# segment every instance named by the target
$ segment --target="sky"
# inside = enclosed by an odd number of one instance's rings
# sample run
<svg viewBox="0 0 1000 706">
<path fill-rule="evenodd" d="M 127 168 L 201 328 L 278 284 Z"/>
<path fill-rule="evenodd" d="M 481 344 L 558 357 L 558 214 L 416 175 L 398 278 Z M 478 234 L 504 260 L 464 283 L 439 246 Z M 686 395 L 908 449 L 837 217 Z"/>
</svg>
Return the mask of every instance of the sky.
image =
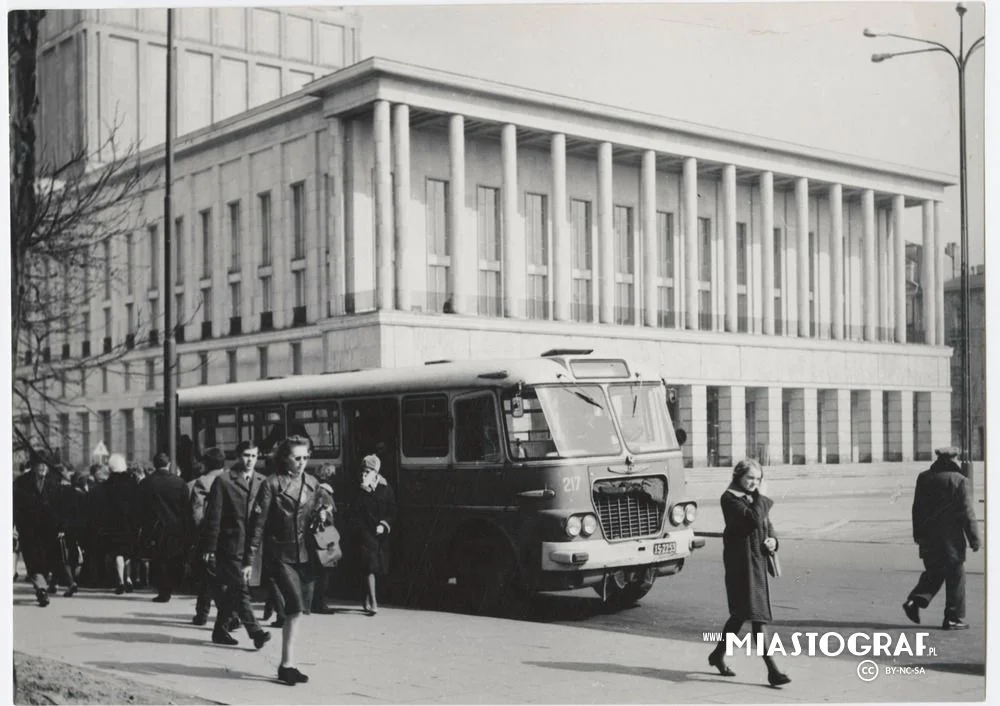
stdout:
<svg viewBox="0 0 1000 706">
<path fill-rule="evenodd" d="M 952 174 L 958 182 L 958 79 L 953 61 L 942 53 L 901 57 L 874 65 L 870 54 L 922 48 L 920 44 L 889 38 L 864 38 L 863 28 L 940 41 L 958 50 L 958 19 L 953 2 L 828 2 L 824 3 L 672 4 L 445 5 L 357 6 L 362 18 L 361 57 L 378 56 L 819 148 Z M 970 261 L 975 265 L 984 261 L 984 99 L 985 51 L 978 51 L 969 62 L 967 81 Z M 948 189 L 941 218 L 944 242 L 959 240 L 959 188 Z M 966 47 L 985 32 L 985 6 L 969 2 L 965 23 Z M 909 208 L 905 219 L 908 239 L 920 240 L 920 208 Z"/>
</svg>

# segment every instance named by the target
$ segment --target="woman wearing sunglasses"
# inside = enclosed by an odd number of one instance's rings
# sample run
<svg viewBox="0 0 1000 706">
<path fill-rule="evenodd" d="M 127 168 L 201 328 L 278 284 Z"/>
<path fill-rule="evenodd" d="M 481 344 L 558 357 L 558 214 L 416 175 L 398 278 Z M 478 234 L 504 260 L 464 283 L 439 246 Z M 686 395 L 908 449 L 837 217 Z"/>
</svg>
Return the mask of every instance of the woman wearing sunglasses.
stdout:
<svg viewBox="0 0 1000 706">
<path fill-rule="evenodd" d="M 267 478 L 261 492 L 260 506 L 251 543 L 251 554 L 255 555 L 262 545 L 264 567 L 274 579 L 285 606 L 286 617 L 282 630 L 282 654 L 277 678 L 289 685 L 306 682 L 309 678 L 295 667 L 294 642 L 302 613 L 311 605 L 316 572 L 306 540 L 316 523 L 332 522 L 332 509 L 325 500 L 316 478 L 305 472 L 310 453 L 310 441 L 305 437 L 291 436 L 278 445 L 273 455 L 275 473 Z"/>
</svg>

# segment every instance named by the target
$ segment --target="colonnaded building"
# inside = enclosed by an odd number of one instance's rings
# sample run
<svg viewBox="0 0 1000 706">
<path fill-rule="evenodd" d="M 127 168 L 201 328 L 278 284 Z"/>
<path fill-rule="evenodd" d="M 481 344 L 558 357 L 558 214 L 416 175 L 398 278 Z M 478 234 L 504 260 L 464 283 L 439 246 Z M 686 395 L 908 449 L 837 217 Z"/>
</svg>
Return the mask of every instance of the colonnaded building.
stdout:
<svg viewBox="0 0 1000 706">
<path fill-rule="evenodd" d="M 251 79 L 235 113 L 217 112 L 175 142 L 174 226 L 178 252 L 174 292 L 161 290 L 163 184 L 145 194 L 142 222 L 130 237 L 107 247 L 130 274 L 127 286 L 107 285 L 86 313 L 95 326 L 66 342 L 73 357 L 97 340 L 113 346 L 147 326 L 153 345 L 136 345 L 88 383 L 66 392 L 90 411 L 55 410 L 54 441 L 73 462 L 87 461 L 95 442 L 146 459 L 156 443 L 155 406 L 162 398 L 160 335 L 165 296 L 180 310 L 178 379 L 182 387 L 299 374 L 424 364 L 429 360 L 534 356 L 553 347 L 580 347 L 650 365 L 673 387 L 675 422 L 689 431 L 685 457 L 694 466 L 725 464 L 750 453 L 770 464 L 924 459 L 950 438 L 950 349 L 943 344 L 942 238 L 937 210 L 951 176 L 728 131 L 378 58 L 361 61 L 346 43 L 336 61 L 318 56 L 318 42 L 312 45 L 316 79 L 255 106 Z M 914 239 L 933 257 L 922 257 L 922 341 L 908 340 L 905 210 L 920 210 Z M 243 39 L 247 75 L 265 63 L 252 40 Z M 285 73 L 304 67 L 281 63 L 293 42 L 281 35 L 273 62 Z M 146 164 L 163 165 L 162 145 L 142 154 Z M 243 30 L 252 38 L 258 10 L 245 10 Z M 313 39 L 330 18 L 311 17 Z M 123 35 L 145 42 L 141 26 Z M 121 28 L 104 29 L 105 40 L 122 35 Z M 223 66 L 218 47 L 212 66 Z"/>
</svg>

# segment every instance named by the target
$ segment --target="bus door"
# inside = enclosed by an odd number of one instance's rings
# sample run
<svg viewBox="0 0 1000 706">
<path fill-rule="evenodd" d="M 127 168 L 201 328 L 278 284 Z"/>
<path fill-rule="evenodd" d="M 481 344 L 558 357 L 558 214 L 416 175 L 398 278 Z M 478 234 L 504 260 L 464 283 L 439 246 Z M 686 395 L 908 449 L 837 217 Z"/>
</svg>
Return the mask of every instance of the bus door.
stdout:
<svg viewBox="0 0 1000 706">
<path fill-rule="evenodd" d="M 381 472 L 399 497 L 399 422 L 398 400 L 392 397 L 374 399 L 352 400 L 344 402 L 344 472 L 351 485 L 356 487 L 361 463 L 364 456 L 377 453 L 382 463 Z"/>
<path fill-rule="evenodd" d="M 509 489 L 505 489 L 504 467 L 499 418 L 495 396 L 492 391 L 478 391 L 456 396 L 452 401 L 452 417 L 454 421 L 454 462 L 456 487 L 455 502 L 463 506 L 481 508 L 492 508 L 511 505 Z"/>
</svg>

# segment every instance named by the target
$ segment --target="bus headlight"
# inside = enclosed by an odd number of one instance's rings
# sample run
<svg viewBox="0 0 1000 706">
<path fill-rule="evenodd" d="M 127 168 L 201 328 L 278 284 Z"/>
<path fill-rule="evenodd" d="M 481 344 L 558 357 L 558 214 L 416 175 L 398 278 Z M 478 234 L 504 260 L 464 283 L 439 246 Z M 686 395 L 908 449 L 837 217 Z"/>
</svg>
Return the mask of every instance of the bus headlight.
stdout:
<svg viewBox="0 0 1000 706">
<path fill-rule="evenodd" d="M 680 525 L 684 520 L 686 514 L 684 505 L 679 504 L 672 507 L 670 513 L 670 520 L 673 525 Z"/>
<path fill-rule="evenodd" d="M 690 503 L 685 506 L 684 513 L 685 514 L 684 521 L 686 524 L 690 524 L 694 522 L 697 516 L 697 505 L 694 503 Z"/>
<path fill-rule="evenodd" d="M 566 534 L 571 537 L 575 537 L 580 534 L 582 527 L 582 522 L 580 516 L 571 516 L 566 520 L 565 529 Z"/>
<path fill-rule="evenodd" d="M 591 536 L 596 532 L 598 524 L 597 519 L 594 515 L 588 514 L 584 516 L 583 515 L 581 532 L 583 536 Z"/>
</svg>

